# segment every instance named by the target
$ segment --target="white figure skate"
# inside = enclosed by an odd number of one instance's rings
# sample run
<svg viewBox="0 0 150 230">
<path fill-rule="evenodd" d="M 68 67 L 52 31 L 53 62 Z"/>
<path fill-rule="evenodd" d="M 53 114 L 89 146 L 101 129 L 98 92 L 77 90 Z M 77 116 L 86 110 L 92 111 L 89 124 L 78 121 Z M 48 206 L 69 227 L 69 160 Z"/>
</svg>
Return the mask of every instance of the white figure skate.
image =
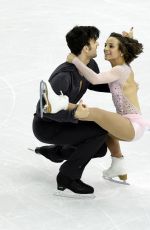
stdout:
<svg viewBox="0 0 150 230">
<path fill-rule="evenodd" d="M 43 81 L 41 81 L 40 84 L 40 114 L 42 119 L 43 117 L 43 113 L 56 113 L 60 111 L 61 110 L 66 110 L 68 107 L 69 101 L 68 96 L 63 95 L 61 91 L 61 95 L 57 95 L 53 90 L 49 82 L 47 84 Z M 43 98 L 45 102 L 45 105 L 43 105 Z"/>
<path fill-rule="evenodd" d="M 113 157 L 112 156 L 112 161 L 111 165 L 108 169 L 103 171 L 103 178 L 112 182 L 126 185 L 128 185 L 130 184 L 126 182 L 127 178 L 127 173 L 125 167 L 124 157 L 119 158 Z M 116 179 L 113 178 L 118 177 L 119 177 L 120 181 Z"/>
</svg>

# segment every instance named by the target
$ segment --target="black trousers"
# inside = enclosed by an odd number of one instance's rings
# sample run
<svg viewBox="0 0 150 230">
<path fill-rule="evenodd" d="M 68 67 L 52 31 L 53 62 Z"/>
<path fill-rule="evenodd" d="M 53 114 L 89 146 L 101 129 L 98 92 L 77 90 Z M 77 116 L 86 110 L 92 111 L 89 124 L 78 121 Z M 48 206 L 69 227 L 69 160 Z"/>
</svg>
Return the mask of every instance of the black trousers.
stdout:
<svg viewBox="0 0 150 230">
<path fill-rule="evenodd" d="M 106 154 L 107 148 L 105 143 L 107 132 L 95 123 L 86 121 L 80 121 L 76 124 L 72 123 L 64 123 L 52 121 L 44 120 L 40 118 L 35 114 L 33 121 L 33 132 L 36 138 L 40 141 L 49 144 L 54 144 L 62 146 L 70 145 L 75 147 L 70 156 L 65 163 L 62 164 L 60 168 L 60 172 L 64 175 L 72 179 L 80 179 L 82 175 L 84 168 L 93 157 L 101 157 Z"/>
</svg>

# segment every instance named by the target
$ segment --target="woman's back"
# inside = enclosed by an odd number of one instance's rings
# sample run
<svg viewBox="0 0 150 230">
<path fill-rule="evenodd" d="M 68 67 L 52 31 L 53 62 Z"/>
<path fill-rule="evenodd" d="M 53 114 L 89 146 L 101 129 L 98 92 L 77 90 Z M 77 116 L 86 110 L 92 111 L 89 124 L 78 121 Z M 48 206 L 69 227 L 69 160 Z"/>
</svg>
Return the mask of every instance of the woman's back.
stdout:
<svg viewBox="0 0 150 230">
<path fill-rule="evenodd" d="M 124 71 L 124 74 L 122 74 L 122 77 L 116 81 L 109 83 L 110 90 L 112 94 L 113 101 L 115 105 L 116 109 L 119 114 L 140 114 L 140 108 L 137 95 L 138 88 L 137 84 L 134 79 L 134 74 L 130 67 L 126 65 L 122 65 L 122 71 Z"/>
<path fill-rule="evenodd" d="M 135 107 L 140 111 L 140 107 L 137 94 L 138 90 L 138 86 L 134 79 L 134 74 L 132 70 L 131 73 L 127 80 L 126 81 L 123 86 L 123 90 L 124 94 Z"/>
</svg>

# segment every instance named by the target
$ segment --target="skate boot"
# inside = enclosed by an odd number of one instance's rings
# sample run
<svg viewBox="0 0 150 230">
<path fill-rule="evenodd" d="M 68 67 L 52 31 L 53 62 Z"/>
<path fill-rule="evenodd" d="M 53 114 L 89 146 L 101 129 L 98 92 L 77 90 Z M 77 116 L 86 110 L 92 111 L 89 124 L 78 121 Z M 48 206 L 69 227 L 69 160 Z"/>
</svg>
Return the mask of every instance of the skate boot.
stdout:
<svg viewBox="0 0 150 230">
<path fill-rule="evenodd" d="M 61 95 L 57 95 L 53 90 L 49 82 L 47 82 L 47 84 L 43 81 L 41 81 L 40 84 L 40 114 L 42 119 L 43 117 L 43 113 L 56 113 L 60 111 L 61 110 L 66 110 L 68 106 L 69 101 L 68 96 L 63 95 L 61 91 Z M 43 100 L 44 98 L 44 102 L 43 104 Z"/>
<path fill-rule="evenodd" d="M 127 179 L 127 174 L 125 166 L 124 157 L 116 158 L 118 157 L 112 157 L 112 161 L 111 165 L 108 169 L 103 171 L 103 175 L 104 179 L 105 179 L 109 180 L 113 182 L 122 184 L 129 185 L 126 181 Z M 120 181 L 114 179 L 112 179 L 116 177 L 119 177 Z"/>
<path fill-rule="evenodd" d="M 79 179 L 73 180 L 63 175 L 61 174 L 63 173 L 59 173 L 57 176 L 57 191 L 54 195 L 58 196 L 71 198 L 86 199 L 91 199 L 95 198 L 94 193 L 94 188 L 84 183 Z"/>
</svg>

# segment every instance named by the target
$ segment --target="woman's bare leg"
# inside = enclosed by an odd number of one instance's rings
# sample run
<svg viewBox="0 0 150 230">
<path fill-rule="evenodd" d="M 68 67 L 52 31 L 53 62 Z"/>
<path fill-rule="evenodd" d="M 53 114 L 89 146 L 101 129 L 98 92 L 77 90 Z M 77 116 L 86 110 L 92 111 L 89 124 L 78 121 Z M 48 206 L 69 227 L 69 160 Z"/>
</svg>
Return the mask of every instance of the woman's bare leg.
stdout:
<svg viewBox="0 0 150 230">
<path fill-rule="evenodd" d="M 112 178 L 118 176 L 121 180 L 126 181 L 127 179 L 127 173 L 124 158 L 122 155 L 118 139 L 129 141 L 133 139 L 134 135 L 134 129 L 132 125 L 129 120 L 125 118 L 118 114 L 110 112 L 96 108 L 92 108 L 82 107 L 82 104 L 79 104 L 75 114 L 75 117 L 82 120 L 94 121 L 95 122 L 103 128 L 108 131 L 108 135 L 107 144 L 109 149 L 110 149 L 112 160 L 111 165 L 108 169 L 103 171 L 103 176 L 108 178 Z"/>
<path fill-rule="evenodd" d="M 134 137 L 135 134 L 134 129 L 130 121 L 119 114 L 111 112 L 97 108 L 84 108 L 80 106 L 77 110 L 75 114 L 76 118 L 81 119 L 79 120 L 93 121 L 106 130 L 117 139 L 118 139 L 126 141 L 131 141 Z"/>
<path fill-rule="evenodd" d="M 122 157 L 122 154 L 119 142 L 119 140 L 115 139 L 115 138 L 108 134 L 106 142 L 108 148 L 110 152 L 112 157 L 117 157 L 118 158 Z"/>
</svg>

